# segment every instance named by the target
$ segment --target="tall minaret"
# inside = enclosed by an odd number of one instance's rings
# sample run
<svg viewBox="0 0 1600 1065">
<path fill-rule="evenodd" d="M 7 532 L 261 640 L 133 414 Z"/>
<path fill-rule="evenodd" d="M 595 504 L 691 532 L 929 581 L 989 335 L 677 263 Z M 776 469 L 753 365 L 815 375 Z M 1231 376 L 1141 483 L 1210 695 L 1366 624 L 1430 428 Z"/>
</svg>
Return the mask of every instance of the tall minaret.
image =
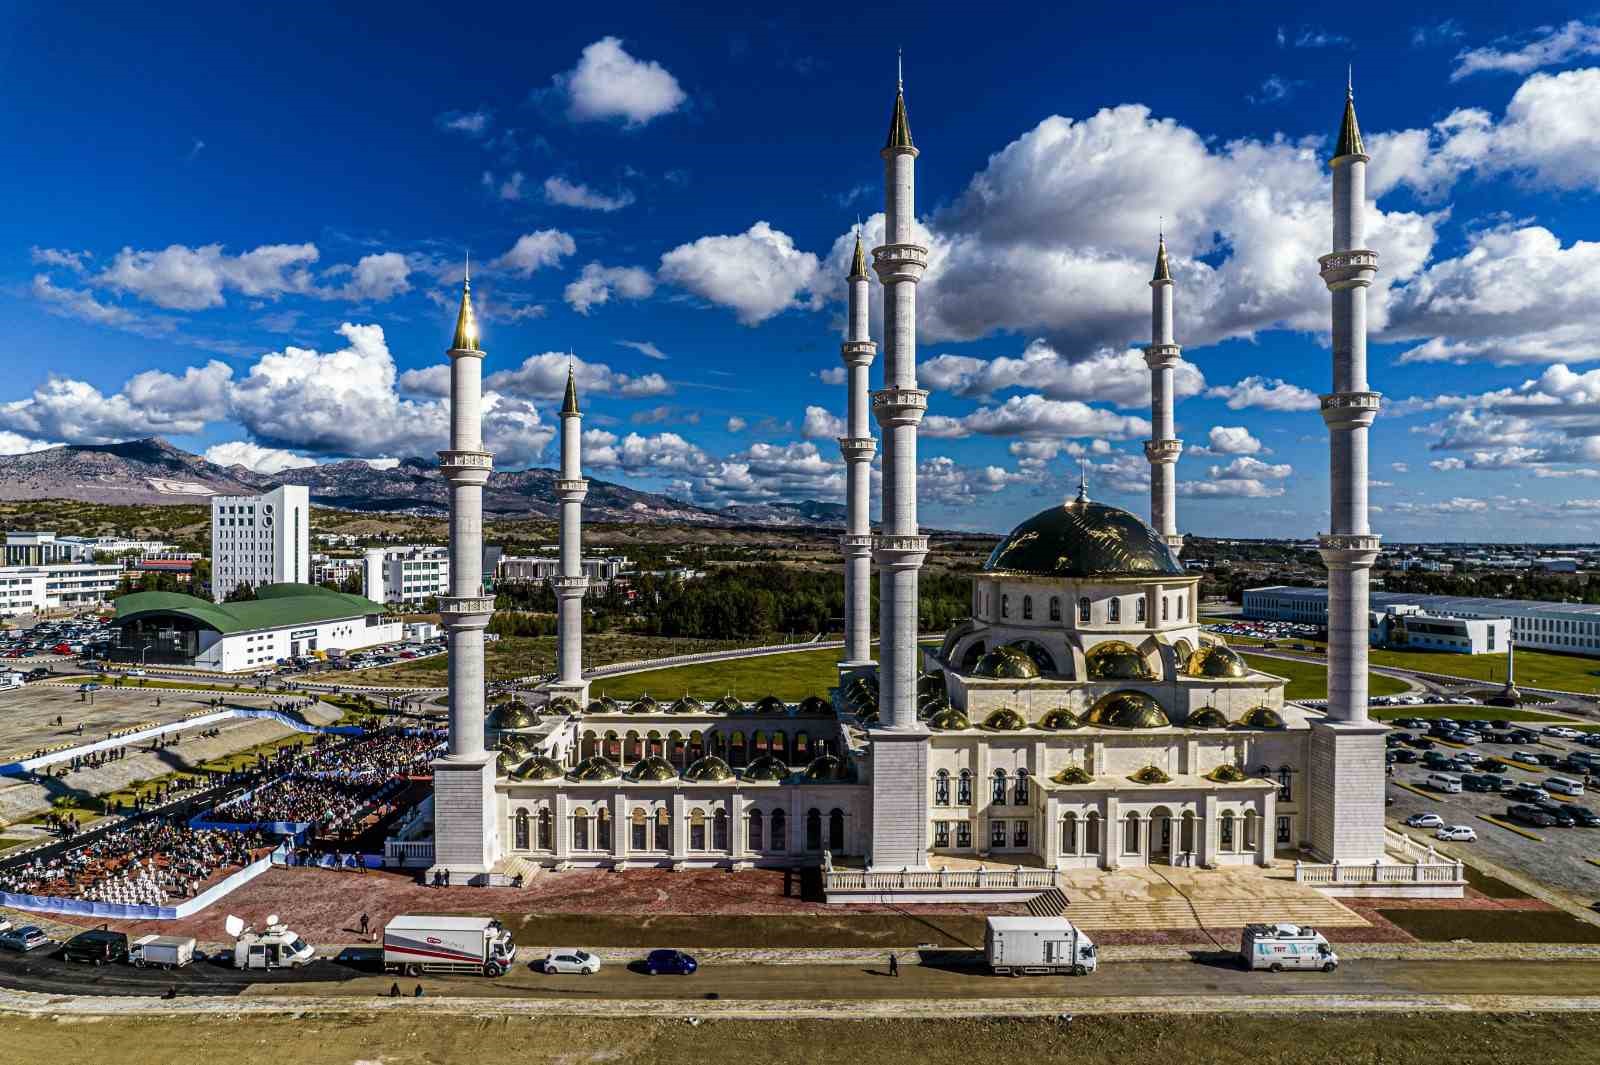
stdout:
<svg viewBox="0 0 1600 1065">
<path fill-rule="evenodd" d="M 1173 371 L 1180 359 L 1181 347 L 1174 342 L 1173 321 L 1173 286 L 1163 234 L 1159 239 L 1154 274 L 1151 282 L 1152 342 L 1144 349 L 1146 362 L 1151 372 L 1151 411 L 1153 438 L 1145 442 L 1145 451 L 1150 464 L 1151 498 L 1151 525 L 1164 539 L 1175 555 L 1181 551 L 1183 540 L 1176 527 L 1176 490 L 1175 467 L 1182 449 L 1182 442 L 1174 437 L 1173 410 Z"/>
<path fill-rule="evenodd" d="M 482 351 L 470 294 L 470 279 L 465 277 L 454 337 L 448 354 L 451 361 L 451 433 L 449 450 L 439 451 L 440 469 L 450 486 L 450 594 L 439 601 L 441 620 L 448 633 L 449 732 L 447 754 L 434 763 L 435 866 L 467 877 L 488 872 L 498 857 L 499 845 L 494 790 L 495 756 L 485 751 L 485 719 L 484 631 L 494 610 L 494 597 L 485 593 L 483 577 L 482 491 L 492 468 L 492 455 L 483 448 L 481 411 Z"/>
<path fill-rule="evenodd" d="M 848 281 L 848 318 L 846 338 L 841 346 L 841 358 L 847 368 L 847 435 L 838 440 L 847 471 L 847 528 L 840 541 L 845 561 L 845 648 L 839 667 L 841 676 L 875 666 L 871 657 L 870 568 L 873 545 L 869 496 L 872 462 L 877 445 L 869 426 L 868 371 L 877 350 L 870 338 L 868 320 L 869 281 L 859 231 Z"/>
<path fill-rule="evenodd" d="M 885 243 L 873 251 L 874 265 L 884 288 L 884 387 L 873 395 L 873 407 L 883 435 L 882 526 L 876 543 L 880 604 L 880 727 L 873 730 L 873 866 L 892 868 L 927 866 L 927 734 L 917 715 L 919 574 L 929 543 L 919 531 L 917 512 L 917 430 L 926 410 L 928 393 L 916 387 L 916 287 L 928 263 L 928 248 L 915 243 L 914 177 L 918 152 L 911 140 L 901 77 L 898 84 L 887 141 L 880 154 L 885 163 L 886 202 Z"/>
<path fill-rule="evenodd" d="M 558 680 L 548 688 L 553 695 L 569 695 L 582 706 L 587 700 L 587 687 L 582 670 L 582 602 L 588 584 L 583 573 L 581 551 L 581 509 L 588 490 L 581 471 L 581 419 L 573 370 L 570 366 L 560 418 L 560 474 L 556 487 L 561 507 L 561 521 L 559 537 L 560 574 L 550 580 L 558 602 L 558 629 L 559 645 Z"/>
<path fill-rule="evenodd" d="M 1367 292 L 1377 267 L 1377 255 L 1365 247 L 1365 180 L 1367 161 L 1353 103 L 1353 89 L 1349 87 L 1337 144 L 1332 161 L 1333 250 L 1319 259 L 1321 275 L 1332 295 L 1332 390 L 1321 398 L 1321 412 L 1330 434 L 1331 529 L 1320 537 L 1320 553 L 1328 569 L 1328 698 L 1326 718 L 1313 729 L 1311 758 L 1312 792 L 1319 799 L 1310 805 L 1312 847 L 1328 859 L 1342 862 L 1375 860 L 1383 857 L 1384 803 L 1383 727 L 1368 723 L 1369 571 L 1379 552 L 1379 540 L 1368 524 L 1368 430 L 1379 408 L 1380 394 L 1369 389 L 1366 370 Z"/>
</svg>

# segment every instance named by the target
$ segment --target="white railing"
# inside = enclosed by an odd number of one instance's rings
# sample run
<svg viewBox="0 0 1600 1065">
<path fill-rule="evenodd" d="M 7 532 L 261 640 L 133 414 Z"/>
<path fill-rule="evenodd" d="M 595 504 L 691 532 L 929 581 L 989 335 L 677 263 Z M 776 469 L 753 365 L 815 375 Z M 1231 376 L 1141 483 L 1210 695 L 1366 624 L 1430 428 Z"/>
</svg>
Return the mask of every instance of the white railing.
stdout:
<svg viewBox="0 0 1600 1065">
<path fill-rule="evenodd" d="M 1004 869 L 897 871 L 837 870 L 824 868 L 825 888 L 827 892 L 967 891 L 1044 890 L 1062 885 L 1061 872 L 1057 869 Z"/>
<path fill-rule="evenodd" d="M 1428 863 L 1417 861 L 1406 863 L 1308 863 L 1297 861 L 1295 865 L 1295 882 L 1313 886 L 1362 885 L 1451 884 L 1465 883 L 1464 864 L 1447 860 Z"/>
<path fill-rule="evenodd" d="M 412 841 L 389 839 L 385 841 L 385 865 L 389 867 L 410 868 L 432 866 L 434 859 L 434 842 L 430 840 L 420 840 Z"/>
</svg>

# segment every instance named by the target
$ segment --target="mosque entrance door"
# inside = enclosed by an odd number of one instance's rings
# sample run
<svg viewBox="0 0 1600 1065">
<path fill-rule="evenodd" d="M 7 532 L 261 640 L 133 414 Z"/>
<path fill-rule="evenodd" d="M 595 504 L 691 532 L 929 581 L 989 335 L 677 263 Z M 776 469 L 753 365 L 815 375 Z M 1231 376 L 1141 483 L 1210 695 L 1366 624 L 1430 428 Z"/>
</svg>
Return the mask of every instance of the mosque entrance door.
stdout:
<svg viewBox="0 0 1600 1065">
<path fill-rule="evenodd" d="M 1174 818 L 1171 811 L 1164 807 L 1157 807 L 1151 814 L 1151 830 L 1148 861 L 1175 864 L 1176 844 Z"/>
</svg>

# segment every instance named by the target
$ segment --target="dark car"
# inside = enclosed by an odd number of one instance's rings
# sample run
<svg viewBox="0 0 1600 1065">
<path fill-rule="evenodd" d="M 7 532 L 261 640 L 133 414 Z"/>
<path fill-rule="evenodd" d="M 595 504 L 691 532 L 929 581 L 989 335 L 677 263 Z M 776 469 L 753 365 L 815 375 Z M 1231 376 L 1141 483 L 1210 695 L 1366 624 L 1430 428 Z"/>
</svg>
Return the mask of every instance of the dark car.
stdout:
<svg viewBox="0 0 1600 1065">
<path fill-rule="evenodd" d="M 1535 752 L 1535 758 L 1538 764 L 1548 768 L 1554 768 L 1558 766 L 1562 760 L 1562 756 L 1551 752 Z"/>
<path fill-rule="evenodd" d="M 698 963 L 692 956 L 676 950 L 666 949 L 659 949 L 650 952 L 644 963 L 645 972 L 649 975 L 667 974 L 672 975 L 690 975 L 697 971 Z"/>
<path fill-rule="evenodd" d="M 1395 743 L 1410 743 L 1416 738 L 1414 733 L 1407 731 L 1398 731 L 1390 734 L 1386 739 Z"/>
<path fill-rule="evenodd" d="M 1553 827 L 1557 825 L 1556 819 L 1539 808 L 1527 805 L 1513 805 L 1506 810 L 1506 817 L 1511 820 L 1539 827 Z"/>
<path fill-rule="evenodd" d="M 1586 807 L 1571 805 L 1567 805 L 1566 810 L 1575 820 L 1578 825 L 1584 827 L 1600 827 L 1600 814 Z"/>
<path fill-rule="evenodd" d="M 1494 719 L 1489 723 L 1495 730 L 1506 730 L 1512 728 L 1510 721 L 1502 719 Z"/>
<path fill-rule="evenodd" d="M 126 934 L 103 927 L 78 934 L 66 942 L 61 951 L 62 960 L 88 962 L 98 966 L 112 962 L 125 961 L 128 955 L 128 940 Z"/>
<path fill-rule="evenodd" d="M 1492 774 L 1499 776 L 1508 773 L 1509 767 L 1501 763 L 1492 761 L 1484 761 L 1477 767 L 1480 772 Z"/>
<path fill-rule="evenodd" d="M 1505 789 L 1504 794 L 1509 798 L 1520 802 L 1539 801 L 1545 800 L 1548 796 L 1542 789 L 1523 784 L 1519 784 Z"/>
<path fill-rule="evenodd" d="M 1421 758 L 1422 765 L 1429 768 L 1438 769 L 1445 769 L 1450 767 L 1452 760 L 1443 753 L 1435 751 L 1428 751 Z"/>
<path fill-rule="evenodd" d="M 25 675 L 25 679 L 30 682 L 37 681 L 48 677 L 52 674 L 49 669 L 42 667 L 38 667 L 28 671 Z"/>
<path fill-rule="evenodd" d="M 1432 750 L 1435 746 L 1434 740 L 1420 736 L 1409 742 L 1412 747 L 1423 751 Z"/>
<path fill-rule="evenodd" d="M 1498 792 L 1500 788 L 1499 778 L 1487 774 L 1465 773 L 1461 775 L 1461 783 L 1463 788 L 1468 791 L 1479 792 Z"/>
<path fill-rule="evenodd" d="M 1565 805 L 1551 800 L 1529 803 L 1546 814 L 1560 827 L 1575 827 L 1578 823 L 1576 817 L 1567 809 Z"/>
<path fill-rule="evenodd" d="M 1417 752 L 1409 749 L 1402 748 L 1389 752 L 1394 762 L 1398 763 L 1407 764 L 1416 763 L 1419 759 Z"/>
<path fill-rule="evenodd" d="M 1538 735 L 1525 729 L 1517 729 L 1512 731 L 1512 738 L 1510 742 L 1521 745 L 1536 743 L 1538 740 Z"/>
</svg>

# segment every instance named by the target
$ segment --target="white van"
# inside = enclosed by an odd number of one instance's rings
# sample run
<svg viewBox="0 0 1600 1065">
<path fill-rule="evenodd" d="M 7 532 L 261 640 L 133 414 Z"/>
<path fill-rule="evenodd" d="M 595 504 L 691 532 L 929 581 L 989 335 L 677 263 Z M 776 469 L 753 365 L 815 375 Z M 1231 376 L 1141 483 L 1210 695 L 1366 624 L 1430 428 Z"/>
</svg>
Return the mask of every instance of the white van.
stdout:
<svg viewBox="0 0 1600 1065">
<path fill-rule="evenodd" d="M 1552 776 L 1545 779 L 1543 783 L 1546 790 L 1570 796 L 1581 796 L 1586 792 L 1583 783 L 1569 778 L 1557 777 Z"/>
<path fill-rule="evenodd" d="M 1241 947 L 1241 960 L 1245 968 L 1252 970 L 1268 969 L 1274 973 L 1287 969 L 1309 969 L 1331 972 L 1339 965 L 1339 958 L 1323 935 L 1310 927 L 1279 923 L 1275 924 L 1249 924 L 1244 929 Z"/>
<path fill-rule="evenodd" d="M 1458 794 L 1462 792 L 1462 785 L 1459 777 L 1441 773 L 1431 773 L 1426 777 L 1425 782 L 1430 788 L 1449 794 Z"/>
</svg>

